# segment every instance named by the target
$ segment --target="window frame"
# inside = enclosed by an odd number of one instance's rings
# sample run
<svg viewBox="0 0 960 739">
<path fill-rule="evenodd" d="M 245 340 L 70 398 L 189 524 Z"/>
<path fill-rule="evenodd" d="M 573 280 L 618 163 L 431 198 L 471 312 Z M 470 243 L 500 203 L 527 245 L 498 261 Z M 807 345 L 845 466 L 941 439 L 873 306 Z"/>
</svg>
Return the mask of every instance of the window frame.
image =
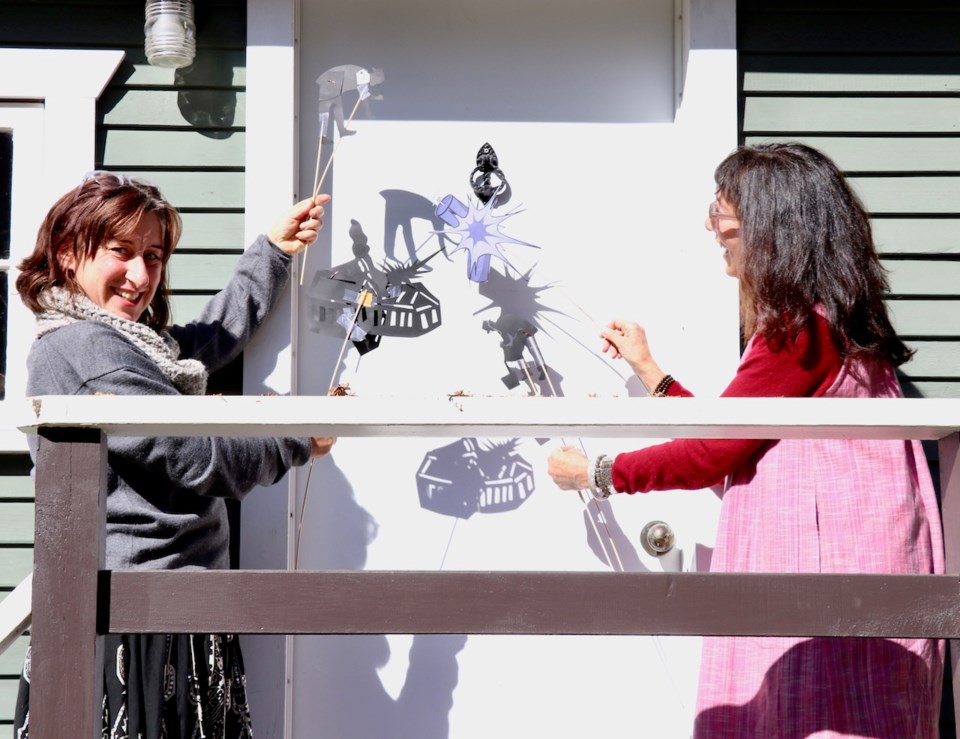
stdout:
<svg viewBox="0 0 960 739">
<path fill-rule="evenodd" d="M 11 192 L 11 256 L 0 265 L 8 274 L 8 317 L 6 394 L 0 405 L 0 453 L 26 452 L 26 438 L 17 428 L 25 411 L 26 356 L 33 338 L 33 318 L 15 295 L 16 263 L 31 250 L 44 214 L 57 197 L 74 185 L 84 173 L 95 167 L 96 101 L 124 58 L 123 50 L 0 49 L 0 128 L 13 131 L 13 180 Z"/>
</svg>

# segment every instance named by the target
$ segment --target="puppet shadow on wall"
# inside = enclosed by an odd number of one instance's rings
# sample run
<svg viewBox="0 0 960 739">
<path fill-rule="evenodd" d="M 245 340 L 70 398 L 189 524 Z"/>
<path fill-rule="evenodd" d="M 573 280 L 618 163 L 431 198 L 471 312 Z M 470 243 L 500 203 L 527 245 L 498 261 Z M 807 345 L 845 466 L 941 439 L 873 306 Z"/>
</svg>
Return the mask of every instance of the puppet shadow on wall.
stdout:
<svg viewBox="0 0 960 739">
<path fill-rule="evenodd" d="M 324 717 L 326 731 L 340 739 L 369 739 L 373 737 L 416 737 L 420 739 L 446 739 L 449 735 L 449 712 L 453 704 L 453 693 L 459 679 L 458 655 L 468 642 L 466 635 L 417 635 L 413 637 L 403 684 L 396 699 L 388 693 L 378 673 L 391 661 L 390 642 L 383 635 L 342 636 L 298 636 L 298 660 L 301 665 L 318 665 L 316 672 L 309 666 L 302 668 L 299 676 L 308 687 L 302 688 Z M 305 530 L 315 533 L 304 540 L 305 559 L 326 569 L 361 570 L 366 565 L 369 547 L 378 534 L 378 525 L 369 512 L 357 503 L 352 486 L 330 457 L 320 460 L 324 474 L 317 478 L 314 503 Z"/>
<path fill-rule="evenodd" d="M 354 258 L 330 269 L 316 271 L 308 292 L 310 329 L 314 332 L 348 339 L 362 355 L 378 347 L 383 336 L 416 337 L 433 330 L 441 324 L 440 301 L 417 279 L 424 271 L 426 260 L 385 263 L 379 266 L 371 259 L 369 242 L 359 222 L 351 220 L 350 233 Z M 337 367 L 334 376 L 340 373 Z"/>
<path fill-rule="evenodd" d="M 514 510 L 524 503 L 534 491 L 533 467 L 516 451 L 518 439 L 479 442 L 476 438 L 462 438 L 454 442 L 427 452 L 417 473 L 416 480 L 421 507 L 440 514 L 465 519 L 476 513 L 499 513 Z"/>
<path fill-rule="evenodd" d="M 435 204 L 422 195 L 402 189 L 386 189 L 379 192 L 384 199 L 384 254 L 386 259 L 396 261 L 396 234 L 400 231 L 407 254 L 407 261 L 415 263 L 418 259 L 418 246 L 414 241 L 412 228 L 414 220 L 423 220 L 428 222 L 438 237 L 441 248 L 446 255 L 446 246 L 449 240 L 442 232 L 444 222 L 436 213 Z M 431 271 L 431 267 L 425 266 L 423 271 Z"/>
<path fill-rule="evenodd" d="M 177 100 L 178 107 L 185 120 L 201 135 L 215 139 L 225 139 L 232 136 L 237 107 L 237 95 L 233 87 L 234 70 L 228 58 L 214 54 L 199 54 L 192 65 L 176 70 L 174 82 L 178 89 Z"/>
</svg>

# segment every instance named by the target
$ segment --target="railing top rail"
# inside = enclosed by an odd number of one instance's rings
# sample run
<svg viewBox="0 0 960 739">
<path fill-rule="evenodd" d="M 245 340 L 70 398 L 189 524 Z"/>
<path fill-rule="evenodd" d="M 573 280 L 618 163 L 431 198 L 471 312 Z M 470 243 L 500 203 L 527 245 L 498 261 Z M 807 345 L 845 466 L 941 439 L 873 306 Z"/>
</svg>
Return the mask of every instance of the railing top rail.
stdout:
<svg viewBox="0 0 960 739">
<path fill-rule="evenodd" d="M 474 397 L 457 395 L 438 397 L 213 396 L 199 397 L 141 396 L 46 396 L 28 399 L 16 422 L 21 431 L 32 433 L 40 427 L 100 428 L 108 435 L 139 436 L 299 436 L 380 437 L 415 436 L 437 437 L 486 436 L 681 438 L 824 438 L 939 439 L 960 431 L 960 399 L 714 398 L 661 399 L 616 397 L 565 398 L 551 397 Z"/>
</svg>

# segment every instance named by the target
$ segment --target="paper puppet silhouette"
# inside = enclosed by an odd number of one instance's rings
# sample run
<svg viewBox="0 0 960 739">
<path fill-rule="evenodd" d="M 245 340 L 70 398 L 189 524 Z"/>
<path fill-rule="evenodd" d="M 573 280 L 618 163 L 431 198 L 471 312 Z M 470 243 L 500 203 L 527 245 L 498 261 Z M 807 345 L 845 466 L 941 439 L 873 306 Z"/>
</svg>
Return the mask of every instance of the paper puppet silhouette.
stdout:
<svg viewBox="0 0 960 739">
<path fill-rule="evenodd" d="M 441 324 L 440 303 L 425 286 L 413 280 L 421 274 L 423 261 L 386 264 L 383 270 L 372 261 L 367 237 L 358 221 L 351 220 L 350 232 L 354 259 L 329 270 L 318 270 L 312 282 L 308 294 L 310 327 L 314 332 L 340 336 L 347 335 L 361 354 L 371 351 L 379 345 L 382 336 L 414 337 L 429 332 Z"/>
<path fill-rule="evenodd" d="M 343 97 L 345 93 L 356 91 L 361 101 L 371 97 L 376 100 L 381 100 L 380 87 L 384 80 L 383 70 L 376 68 L 369 70 L 359 66 L 347 64 L 330 68 L 317 78 L 319 101 L 319 118 L 321 140 L 329 142 L 333 140 L 333 133 L 331 127 L 331 117 L 341 137 L 357 133 L 345 127 L 343 109 Z"/>
<path fill-rule="evenodd" d="M 450 193 L 436 205 L 436 215 L 442 219 L 447 228 L 436 233 L 450 235 L 455 245 L 450 254 L 464 249 L 467 253 L 467 276 L 471 281 L 482 282 L 487 280 L 490 270 L 490 259 L 495 256 L 516 270 L 510 263 L 501 249 L 503 245 L 515 244 L 539 248 L 534 245 L 513 238 L 501 232 L 501 224 L 520 211 L 515 210 L 503 215 L 495 215 L 492 210 L 504 201 L 508 193 L 508 185 L 499 166 L 499 161 L 492 147 L 486 142 L 477 153 L 477 166 L 470 174 L 471 186 L 479 201 L 475 204 L 469 197 L 466 204 Z"/>
<path fill-rule="evenodd" d="M 485 282 L 489 275 L 491 257 L 496 257 L 519 272 L 509 261 L 501 249 L 503 245 L 513 244 L 539 248 L 532 244 L 508 236 L 500 230 L 501 224 L 520 211 L 515 210 L 503 215 L 496 215 L 492 212 L 496 199 L 491 199 L 486 205 L 478 206 L 469 199 L 467 205 L 452 195 L 446 195 L 437 206 L 436 213 L 449 227 L 436 233 L 449 235 L 456 244 L 449 253 L 465 250 L 468 256 L 467 275 L 470 280 L 477 282 Z"/>
<path fill-rule="evenodd" d="M 517 509 L 534 491 L 533 467 L 516 451 L 517 439 L 492 444 L 485 449 L 475 438 L 462 438 L 448 445 L 432 450 L 425 455 L 417 474 L 417 484 L 421 507 L 445 515 L 466 519 L 476 512 L 495 513 Z"/>
</svg>

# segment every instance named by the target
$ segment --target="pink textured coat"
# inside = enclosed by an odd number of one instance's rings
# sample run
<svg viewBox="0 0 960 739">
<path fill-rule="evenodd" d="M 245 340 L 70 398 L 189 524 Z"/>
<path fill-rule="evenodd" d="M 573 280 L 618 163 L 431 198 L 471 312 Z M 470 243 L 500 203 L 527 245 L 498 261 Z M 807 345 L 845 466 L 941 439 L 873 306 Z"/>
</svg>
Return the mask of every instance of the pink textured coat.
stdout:
<svg viewBox="0 0 960 739">
<path fill-rule="evenodd" d="M 742 572 L 943 573 L 943 543 L 938 508 L 929 472 L 919 441 L 842 440 L 780 440 L 727 478 L 711 571 Z M 799 739 L 807 737 L 876 737 L 886 739 L 937 739 L 944 654 L 944 642 L 931 640 L 711 637 L 704 639 L 695 733 L 696 739 Z M 902 394 L 893 368 L 885 363 L 848 360 L 824 397 L 898 397 Z"/>
</svg>

